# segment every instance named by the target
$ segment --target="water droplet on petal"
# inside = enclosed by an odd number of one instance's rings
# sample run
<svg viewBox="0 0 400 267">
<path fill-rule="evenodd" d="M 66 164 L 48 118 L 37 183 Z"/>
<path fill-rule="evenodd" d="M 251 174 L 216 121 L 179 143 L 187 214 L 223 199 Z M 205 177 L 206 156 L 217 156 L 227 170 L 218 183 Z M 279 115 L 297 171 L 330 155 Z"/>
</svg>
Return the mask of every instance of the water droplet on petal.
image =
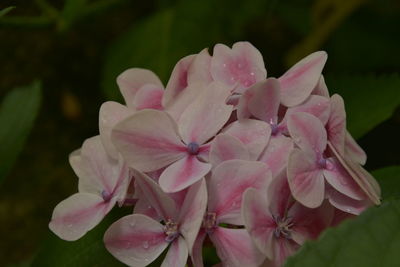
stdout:
<svg viewBox="0 0 400 267">
<path fill-rule="evenodd" d="M 136 223 L 135 221 L 132 221 L 129 223 L 130 227 L 134 227 Z"/>
<path fill-rule="evenodd" d="M 148 249 L 149 248 L 149 244 L 148 241 L 144 241 L 142 245 L 144 249 Z"/>
</svg>

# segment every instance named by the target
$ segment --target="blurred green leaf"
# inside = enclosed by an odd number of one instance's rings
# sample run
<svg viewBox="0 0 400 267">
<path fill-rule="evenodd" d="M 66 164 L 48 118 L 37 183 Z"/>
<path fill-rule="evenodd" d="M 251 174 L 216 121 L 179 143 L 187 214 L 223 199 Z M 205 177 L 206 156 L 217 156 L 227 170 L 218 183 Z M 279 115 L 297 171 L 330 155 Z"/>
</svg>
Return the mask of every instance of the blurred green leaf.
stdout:
<svg viewBox="0 0 400 267">
<path fill-rule="evenodd" d="M 5 97 L 0 107 L 0 128 L 0 163 L 0 182 L 4 179 L 12 167 L 23 147 L 27 137 L 33 125 L 34 120 L 39 110 L 41 99 L 41 84 L 37 81 L 28 86 L 14 89 L 7 95 Z"/>
<path fill-rule="evenodd" d="M 64 19 L 68 20 L 72 20 L 76 17 L 80 15 L 78 14 L 81 13 L 82 9 L 85 8 L 86 4 L 87 4 L 88 0 L 66 0 L 62 11 L 62 15 Z"/>
<path fill-rule="evenodd" d="M 362 76 L 327 76 L 327 84 L 331 93 L 338 93 L 344 98 L 347 116 L 347 124 L 349 130 L 355 138 L 359 138 L 378 125 L 389 118 L 397 107 L 400 105 L 400 78 L 398 74 L 386 75 L 376 76 L 372 75 Z"/>
<path fill-rule="evenodd" d="M 400 259 L 400 200 L 393 200 L 388 202 L 384 202 L 380 207 L 375 207 L 371 208 L 357 218 L 350 220 L 344 222 L 336 228 L 329 229 L 316 241 L 306 242 L 302 247 L 297 254 L 287 260 L 285 267 L 318 267 L 322 266 L 359 267 L 393 267 L 398 266 Z"/>
<path fill-rule="evenodd" d="M 380 185 L 382 190 L 382 198 L 385 199 L 392 197 L 396 197 L 400 198 L 400 166 L 390 166 L 383 168 L 379 169 L 372 172 L 372 175 L 376 178 Z"/>
<path fill-rule="evenodd" d="M 13 9 L 15 8 L 14 6 L 10 6 L 10 7 L 5 8 L 1 10 L 0 11 L 0 18 L 5 15 Z"/>
<path fill-rule="evenodd" d="M 165 83 L 174 65 L 181 58 L 187 55 L 197 53 L 205 47 L 211 47 L 218 42 L 225 42 L 230 39 L 235 39 L 244 28 L 247 22 L 255 18 L 264 12 L 267 1 L 259 0 L 253 0 L 246 2 L 235 0 L 226 0 L 218 1 L 207 0 L 203 1 L 180 1 L 175 7 L 163 10 L 134 25 L 110 47 L 107 55 L 103 72 L 102 88 L 107 97 L 111 99 L 120 99 L 118 89 L 115 82 L 116 77 L 127 68 L 138 67 L 150 69 L 156 73 Z M 231 14 L 235 14 L 235 19 L 231 19 Z"/>
</svg>

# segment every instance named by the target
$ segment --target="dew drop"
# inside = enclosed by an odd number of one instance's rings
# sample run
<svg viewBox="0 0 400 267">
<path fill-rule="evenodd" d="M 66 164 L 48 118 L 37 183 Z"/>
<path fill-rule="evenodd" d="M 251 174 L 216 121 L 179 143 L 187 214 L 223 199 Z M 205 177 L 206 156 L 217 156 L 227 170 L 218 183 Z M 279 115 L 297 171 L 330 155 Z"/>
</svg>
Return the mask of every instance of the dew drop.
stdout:
<svg viewBox="0 0 400 267">
<path fill-rule="evenodd" d="M 136 223 L 137 222 L 133 221 L 129 223 L 130 227 L 134 227 Z"/>
<path fill-rule="evenodd" d="M 144 241 L 142 245 L 144 249 L 148 249 L 149 248 L 149 244 L 148 241 Z"/>
</svg>

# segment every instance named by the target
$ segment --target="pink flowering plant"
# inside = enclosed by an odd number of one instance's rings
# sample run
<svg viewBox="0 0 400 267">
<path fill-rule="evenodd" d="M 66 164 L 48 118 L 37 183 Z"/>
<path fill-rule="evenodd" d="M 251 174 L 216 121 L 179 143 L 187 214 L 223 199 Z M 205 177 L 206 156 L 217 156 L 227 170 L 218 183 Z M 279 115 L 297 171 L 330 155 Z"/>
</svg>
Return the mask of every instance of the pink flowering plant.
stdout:
<svg viewBox="0 0 400 267">
<path fill-rule="evenodd" d="M 162 267 L 204 266 L 202 248 L 214 247 L 222 267 L 280 266 L 307 241 L 317 239 L 323 231 L 338 224 L 344 219 L 356 216 L 371 206 L 380 204 L 381 195 L 378 183 L 363 167 L 367 156 L 346 129 L 346 115 L 344 101 L 339 94 L 330 95 L 322 74 L 328 55 L 322 51 L 313 53 L 299 61 L 280 77 L 268 77 L 261 53 L 248 42 L 237 42 L 231 48 L 222 44 L 216 44 L 211 57 L 207 49 L 181 59 L 176 65 L 165 87 L 157 76 L 149 70 L 134 68 L 124 71 L 116 80 L 126 104 L 109 101 L 101 106 L 99 114 L 99 135 L 86 140 L 80 149 L 70 154 L 70 163 L 79 180 L 78 192 L 59 203 L 54 210 L 49 227 L 60 238 L 71 241 L 79 239 L 92 229 L 115 207 L 129 206 L 131 214 L 116 220 L 104 234 L 104 246 L 115 258 L 129 266 L 147 266 L 161 256 Z"/>
</svg>

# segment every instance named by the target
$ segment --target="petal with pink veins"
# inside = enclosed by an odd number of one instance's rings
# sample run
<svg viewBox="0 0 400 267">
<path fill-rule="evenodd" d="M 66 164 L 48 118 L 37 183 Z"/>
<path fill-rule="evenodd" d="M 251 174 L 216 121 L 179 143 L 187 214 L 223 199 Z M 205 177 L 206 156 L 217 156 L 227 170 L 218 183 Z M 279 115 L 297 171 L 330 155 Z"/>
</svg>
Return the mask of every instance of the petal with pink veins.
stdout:
<svg viewBox="0 0 400 267">
<path fill-rule="evenodd" d="M 128 107 L 134 107 L 135 96 L 138 90 L 143 86 L 147 84 L 152 84 L 159 88 L 164 88 L 162 83 L 158 77 L 152 72 L 146 69 L 136 68 L 132 68 L 126 70 L 117 77 L 117 83 L 123 96 Z"/>
<path fill-rule="evenodd" d="M 278 120 L 278 111 L 280 103 L 280 86 L 278 80 L 274 78 L 270 78 L 254 85 L 248 89 L 254 91 L 253 96 L 250 100 L 248 104 L 248 108 L 251 114 L 255 117 L 268 123 L 273 124 L 277 124 Z"/>
<path fill-rule="evenodd" d="M 273 251 L 274 257 L 273 263 L 274 263 L 276 267 L 284 265 L 285 261 L 288 257 L 293 255 L 300 247 L 297 243 L 292 240 L 291 240 L 284 238 L 280 238 L 274 243 L 273 247 L 274 253 Z"/>
<path fill-rule="evenodd" d="M 357 200 L 350 198 L 334 189 L 330 188 L 328 188 L 326 193 L 328 197 L 330 204 L 334 206 L 334 207 L 347 213 L 349 213 L 354 215 L 358 215 L 360 214 L 369 207 L 372 206 L 372 202 L 367 199 L 361 200 Z"/>
<path fill-rule="evenodd" d="M 344 156 L 345 147 L 346 129 L 346 115 L 344 106 L 344 102 L 341 96 L 336 94 L 331 97 L 330 103 L 331 101 L 331 113 L 326 127 L 329 141 L 333 145 L 340 155 Z"/>
<path fill-rule="evenodd" d="M 222 44 L 215 45 L 211 62 L 211 75 L 215 81 L 219 81 L 231 86 L 237 84 L 236 92 L 243 93 L 245 89 L 251 86 L 257 82 L 265 79 L 267 75 L 267 72 L 264 66 L 263 58 L 260 52 L 248 42 L 237 42 L 232 47 L 232 49 Z"/>
<path fill-rule="evenodd" d="M 188 70 L 196 55 L 190 55 L 185 57 L 178 61 L 173 70 L 170 78 L 167 84 L 164 95 L 161 103 L 165 106 L 171 101 L 179 95 L 188 85 Z"/>
<path fill-rule="evenodd" d="M 125 106 L 113 101 L 108 101 L 103 103 L 100 109 L 99 114 L 99 131 L 101 140 L 105 149 L 110 156 L 115 159 L 118 159 L 118 152 L 114 145 L 112 144 L 111 139 L 111 133 L 112 129 L 116 124 L 134 113 L 134 110 L 130 109 Z"/>
<path fill-rule="evenodd" d="M 237 108 L 237 112 L 236 110 L 238 120 L 241 121 L 245 119 L 247 119 L 251 117 L 251 113 L 249 107 L 249 103 L 252 98 L 253 98 L 255 93 L 254 90 L 249 90 L 249 89 L 239 96 L 239 99 L 236 108 Z"/>
<path fill-rule="evenodd" d="M 202 252 L 203 243 L 207 235 L 204 229 L 200 229 L 193 246 L 191 256 L 191 260 L 193 264 L 194 267 L 204 267 L 203 261 L 203 257 Z"/>
<path fill-rule="evenodd" d="M 345 195 L 356 200 L 360 200 L 365 198 L 365 194 L 363 192 L 360 187 L 347 172 L 340 164 L 338 160 L 334 158 L 328 158 L 326 163 L 326 167 L 323 172 L 324 172 L 324 176 L 328 183 L 335 189 Z"/>
<path fill-rule="evenodd" d="M 228 134 L 218 134 L 214 139 L 211 144 L 210 155 L 209 161 L 214 167 L 227 160 L 235 159 L 250 160 L 250 156 L 248 151 L 244 144 L 238 139 Z"/>
<path fill-rule="evenodd" d="M 274 234 L 275 229 L 277 225 L 272 216 L 269 210 L 269 204 L 265 194 L 258 192 L 254 189 L 247 189 L 243 195 L 242 214 L 243 219 L 245 227 L 248 232 L 254 243 L 257 247 L 259 251 L 265 254 L 268 258 L 273 259 L 273 254 L 272 245 L 275 239 Z"/>
<path fill-rule="evenodd" d="M 306 207 L 313 208 L 319 207 L 322 203 L 324 199 L 324 185 L 325 183 L 323 173 L 323 169 L 319 168 L 315 160 L 301 150 L 295 148 L 292 152 L 289 157 L 287 172 L 288 180 L 290 188 L 294 198 Z"/>
<path fill-rule="evenodd" d="M 293 198 L 291 194 L 290 188 L 288 183 L 287 174 L 285 170 L 281 171 L 272 181 L 267 190 L 267 197 L 269 205 L 269 209 L 272 214 L 281 218 L 285 217 L 288 209 L 292 206 L 294 202 Z"/>
<path fill-rule="evenodd" d="M 219 222 L 242 225 L 243 221 L 241 215 L 241 210 L 242 196 L 245 190 L 249 188 L 254 188 L 258 190 L 265 191 L 272 178 L 271 174 L 266 165 L 260 162 L 240 160 L 230 160 L 222 163 L 215 168 L 212 173 L 211 179 L 209 180 L 208 187 L 209 196 L 208 209 L 209 212 L 215 212 Z"/>
<path fill-rule="evenodd" d="M 150 206 L 156 210 L 158 215 L 162 217 L 165 220 L 171 219 L 176 220 L 178 215 L 178 211 L 174 201 L 169 195 L 162 191 L 160 186 L 148 176 L 138 171 L 134 171 L 135 176 L 137 184 L 141 191 L 141 197 L 146 199 Z"/>
<path fill-rule="evenodd" d="M 259 161 L 263 162 L 267 165 L 271 172 L 273 177 L 279 174 L 282 170 L 286 168 L 288 159 L 291 152 L 294 147 L 294 144 L 291 138 L 282 135 L 271 136 L 268 144 L 266 148 L 262 153 L 258 160 Z"/>
<path fill-rule="evenodd" d="M 230 229 L 221 227 L 217 227 L 214 232 L 209 236 L 216 248 L 218 256 L 222 262 L 222 265 L 226 267 L 241 267 L 245 266 L 252 267 L 257 267 L 264 261 L 265 257 L 255 246 L 252 241 L 249 235 L 245 229 Z"/>
<path fill-rule="evenodd" d="M 178 134 L 176 124 L 170 116 L 165 112 L 154 110 L 143 110 L 137 112 L 119 123 L 115 126 L 112 132 L 112 140 L 117 149 L 121 153 L 128 164 L 132 167 L 145 172 L 154 171 L 170 164 L 182 158 L 186 155 L 186 146 L 182 143 Z"/>
<path fill-rule="evenodd" d="M 346 131 L 345 144 L 345 154 L 356 162 L 362 165 L 366 164 L 367 156 L 365 152 L 357 143 L 348 131 Z"/>
<path fill-rule="evenodd" d="M 134 102 L 136 111 L 137 110 L 148 109 L 153 109 L 162 110 L 163 108 L 161 102 L 164 93 L 164 89 L 155 85 L 151 84 L 146 84 L 140 89 L 138 91 L 135 96 Z"/>
<path fill-rule="evenodd" d="M 183 140 L 187 144 L 194 142 L 198 144 L 203 144 L 217 133 L 229 119 L 232 111 L 232 106 L 225 103 L 230 93 L 228 88 L 220 83 L 214 82 L 208 85 L 198 97 L 195 102 L 191 103 L 185 110 L 179 120 L 179 130 Z"/>
<path fill-rule="evenodd" d="M 318 118 L 313 115 L 306 113 L 302 112 L 298 112 L 291 115 L 288 120 L 287 124 L 290 135 L 293 139 L 297 146 L 298 146 L 311 157 L 317 157 L 322 154 L 325 150 L 327 145 L 327 134 L 324 126 Z"/>
<path fill-rule="evenodd" d="M 200 53 L 196 55 L 193 61 L 188 70 L 188 82 L 189 84 L 198 83 L 205 85 L 206 85 L 212 82 L 212 79 L 210 71 L 211 63 L 211 57 L 209 53 L 207 47 L 200 52 Z"/>
<path fill-rule="evenodd" d="M 279 78 L 279 80 L 281 87 L 281 98 L 282 104 L 288 107 L 292 107 L 301 103 L 306 100 L 316 86 L 319 79 L 321 75 L 322 70 L 326 62 L 327 58 L 327 53 L 323 51 L 319 51 L 311 54 L 301 60 L 292 67 L 284 74 Z"/>
<path fill-rule="evenodd" d="M 271 127 L 266 123 L 262 121 L 250 119 L 245 119 L 245 120 L 233 122 L 224 129 L 223 133 L 231 135 L 239 139 L 247 148 L 250 154 L 250 160 L 257 160 L 260 155 L 267 145 L 271 135 Z"/>
<path fill-rule="evenodd" d="M 103 198 L 97 195 L 86 193 L 76 193 L 58 204 L 55 208 L 53 212 L 52 218 L 49 224 L 49 228 L 57 235 L 64 240 L 73 241 L 79 239 L 98 224 L 115 204 L 115 199 L 108 202 L 104 202 Z"/>
<path fill-rule="evenodd" d="M 163 225 L 156 221 L 144 215 L 137 214 L 126 216 L 118 220 L 109 227 L 104 236 L 104 242 L 107 249 L 112 255 L 120 261 L 130 266 L 144 267 L 148 265 L 156 259 L 167 247 L 169 243 L 165 239 L 166 236 L 164 232 Z"/>
<path fill-rule="evenodd" d="M 144 197 L 140 197 L 142 198 L 139 198 L 134 207 L 133 215 L 134 214 L 140 214 L 145 215 L 157 221 L 161 221 L 162 219 L 162 218 L 157 212 Z"/>
<path fill-rule="evenodd" d="M 193 185 L 189 188 L 182 206 L 181 207 L 178 221 L 180 222 L 180 227 L 179 229 L 181 234 L 184 238 L 186 242 L 187 246 L 189 250 L 190 255 L 194 244 L 203 220 L 204 216 L 207 206 L 207 192 L 206 183 L 204 178 Z"/>
<path fill-rule="evenodd" d="M 199 161 L 196 156 L 187 156 L 170 165 L 161 175 L 159 181 L 160 186 L 165 192 L 172 193 L 180 191 L 184 189 L 198 181 L 206 175 L 211 169 L 212 165 L 208 163 L 204 163 Z"/>
<path fill-rule="evenodd" d="M 188 256 L 188 248 L 185 241 L 182 237 L 178 238 L 172 242 L 170 246 L 163 262 L 162 263 L 161 267 L 177 267 L 186 266 L 186 264 Z"/>
<path fill-rule="evenodd" d="M 317 84 L 313 90 L 311 94 L 314 95 L 318 95 L 329 98 L 329 92 L 325 82 L 324 76 L 322 74 L 319 79 Z"/>
</svg>

